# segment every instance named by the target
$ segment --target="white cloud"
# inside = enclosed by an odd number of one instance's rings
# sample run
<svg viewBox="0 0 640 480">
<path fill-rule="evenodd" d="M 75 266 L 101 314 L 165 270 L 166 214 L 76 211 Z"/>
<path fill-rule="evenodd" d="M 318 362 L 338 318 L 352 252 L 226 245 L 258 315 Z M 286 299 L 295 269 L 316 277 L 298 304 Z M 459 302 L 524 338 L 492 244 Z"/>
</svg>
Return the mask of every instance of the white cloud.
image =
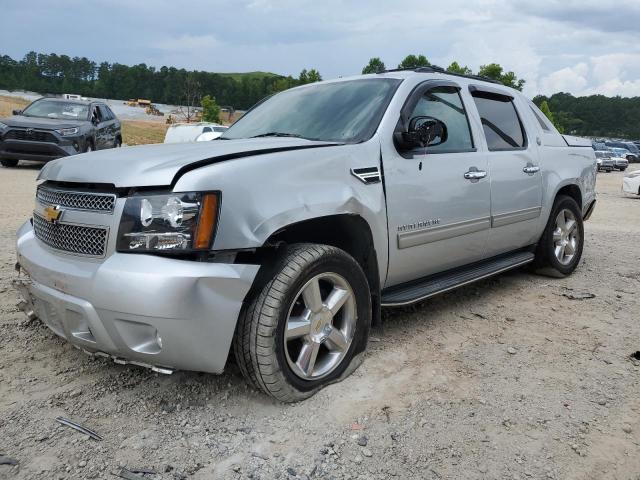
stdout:
<svg viewBox="0 0 640 480">
<path fill-rule="evenodd" d="M 168 52 L 191 52 L 195 50 L 199 51 L 203 50 L 217 48 L 222 44 L 211 34 L 199 35 L 194 35 L 184 34 L 174 37 L 168 38 L 158 43 L 156 46 Z"/>
<path fill-rule="evenodd" d="M 595 92 L 610 95 L 637 95 L 640 70 L 640 0 L 476 0 L 448 0 L 445 6 L 422 0 L 322 0 L 191 0 L 179 2 L 172 0 L 97 0 L 93 2 L 66 0 L 69 8 L 61 9 L 49 0 L 2 0 L 3 15 L 0 36 L 1 53 L 20 58 L 30 50 L 86 56 L 99 62 L 104 61 L 216 71 L 242 71 L 265 70 L 296 75 L 304 68 L 317 68 L 327 78 L 358 73 L 371 56 L 381 57 L 388 67 L 395 67 L 408 53 L 423 54 L 432 61 L 445 67 L 454 60 L 475 70 L 482 64 L 497 62 L 526 80 L 525 93 L 530 96 L 564 90 L 576 95 Z M 58 20 L 75 25 L 73 30 L 51 29 L 51 22 Z M 78 38 L 116 38 L 117 42 L 79 42 Z M 39 35 L 23 35 L 24 18 L 29 18 L 30 31 L 37 31 Z M 100 18 L 99 22 L 86 22 L 85 18 Z"/>
<path fill-rule="evenodd" d="M 589 66 L 585 63 L 580 63 L 572 67 L 567 67 L 556 71 L 541 79 L 540 86 L 541 93 L 549 95 L 558 92 L 579 92 L 585 88 L 588 83 L 587 76 L 589 72 Z"/>
</svg>

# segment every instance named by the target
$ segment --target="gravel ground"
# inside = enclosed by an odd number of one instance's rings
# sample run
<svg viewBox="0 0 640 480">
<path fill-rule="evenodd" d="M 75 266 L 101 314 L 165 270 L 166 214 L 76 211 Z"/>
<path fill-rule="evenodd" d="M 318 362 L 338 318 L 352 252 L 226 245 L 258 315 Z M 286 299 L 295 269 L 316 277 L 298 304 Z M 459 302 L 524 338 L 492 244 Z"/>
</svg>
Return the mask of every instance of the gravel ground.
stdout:
<svg viewBox="0 0 640 480">
<path fill-rule="evenodd" d="M 68 345 L 36 321 L 29 323 L 15 307 L 17 297 L 9 284 L 13 275 L 15 230 L 30 214 L 37 170 L 34 166 L 0 170 L 0 247 L 0 453 L 20 461 L 18 466 L 0 466 L 1 479 L 113 478 L 121 467 L 145 467 L 157 471 L 146 479 L 278 478 L 367 479 L 399 478 L 434 479 L 640 479 L 640 363 L 629 356 L 640 349 L 639 299 L 640 275 L 640 199 L 621 194 L 621 173 L 599 174 L 599 205 L 586 227 L 586 247 L 581 265 L 572 277 L 558 280 L 515 271 L 405 309 L 384 311 L 385 328 L 374 331 L 364 365 L 349 378 L 296 405 L 281 405 L 246 387 L 234 364 L 221 376 L 179 372 L 169 376 L 89 357 Z M 60 414 L 96 430 L 105 439 L 98 442 L 53 421 Z M 596 298 L 571 301 L 571 294 L 592 293 Z"/>
</svg>

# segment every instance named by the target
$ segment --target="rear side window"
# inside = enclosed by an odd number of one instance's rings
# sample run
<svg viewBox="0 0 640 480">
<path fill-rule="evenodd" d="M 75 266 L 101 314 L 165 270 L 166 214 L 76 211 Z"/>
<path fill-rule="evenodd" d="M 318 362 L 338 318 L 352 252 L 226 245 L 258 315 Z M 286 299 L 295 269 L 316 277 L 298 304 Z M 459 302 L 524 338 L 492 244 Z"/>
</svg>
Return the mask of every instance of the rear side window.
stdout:
<svg viewBox="0 0 640 480">
<path fill-rule="evenodd" d="M 543 118 L 544 114 L 534 105 L 536 104 L 530 104 L 530 107 L 533 113 L 541 127 L 544 131 L 549 132 L 551 131 L 551 129 Z"/>
<path fill-rule="evenodd" d="M 473 96 L 480 115 L 489 150 L 495 151 L 521 149 L 526 147 L 526 137 L 523 126 L 518 115 L 514 104 L 510 97 L 478 91 L 475 91 Z"/>
<path fill-rule="evenodd" d="M 447 128 L 447 140 L 440 145 L 428 147 L 427 151 L 431 153 L 436 152 L 451 152 L 470 151 L 474 148 L 467 116 L 458 88 L 448 87 L 435 87 L 425 92 L 416 105 L 410 117 L 425 116 L 434 118 L 443 122 Z"/>
</svg>

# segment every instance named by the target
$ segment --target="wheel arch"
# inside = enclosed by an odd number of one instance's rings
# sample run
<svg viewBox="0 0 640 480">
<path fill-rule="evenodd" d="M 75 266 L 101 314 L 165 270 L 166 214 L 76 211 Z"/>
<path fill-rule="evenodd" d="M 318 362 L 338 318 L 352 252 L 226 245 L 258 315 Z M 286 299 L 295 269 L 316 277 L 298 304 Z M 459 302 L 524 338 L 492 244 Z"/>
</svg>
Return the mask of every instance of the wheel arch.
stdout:
<svg viewBox="0 0 640 480">
<path fill-rule="evenodd" d="M 560 187 L 554 196 L 554 203 L 560 195 L 568 196 L 574 199 L 582 212 L 583 206 L 583 199 L 582 192 L 580 188 L 577 184 L 573 183 L 569 183 Z"/>
<path fill-rule="evenodd" d="M 248 253 L 240 253 L 236 261 L 240 263 L 245 262 L 259 262 L 262 266 L 256 283 L 260 283 L 260 278 L 267 280 L 271 275 L 271 266 L 279 251 L 283 246 L 298 243 L 314 243 L 334 246 L 343 250 L 353 257 L 362 268 L 367 278 L 372 298 L 372 323 L 377 326 L 381 321 L 380 302 L 380 292 L 381 288 L 379 266 L 371 227 L 362 216 L 355 214 L 338 214 L 306 219 L 280 228 L 269 236 L 262 246 L 254 252 Z"/>
</svg>

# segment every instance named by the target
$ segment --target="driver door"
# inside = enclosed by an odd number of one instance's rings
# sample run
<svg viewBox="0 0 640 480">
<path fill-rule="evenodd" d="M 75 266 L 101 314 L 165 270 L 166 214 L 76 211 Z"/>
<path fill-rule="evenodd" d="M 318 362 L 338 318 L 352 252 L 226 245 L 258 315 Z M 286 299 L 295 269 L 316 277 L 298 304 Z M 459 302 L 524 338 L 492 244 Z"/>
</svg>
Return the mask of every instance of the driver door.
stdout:
<svg viewBox="0 0 640 480">
<path fill-rule="evenodd" d="M 96 150 L 100 150 L 106 148 L 106 138 L 108 134 L 107 132 L 108 126 L 105 122 L 103 118 L 100 110 L 98 106 L 94 105 L 92 108 L 92 114 L 91 116 L 95 131 L 95 146 Z"/>
<path fill-rule="evenodd" d="M 382 153 L 387 201 L 389 245 L 389 266 L 386 287 L 391 286 L 477 261 L 483 259 L 490 226 L 490 181 L 486 154 L 476 148 L 481 130 L 478 120 L 468 116 L 465 104 L 470 101 L 455 82 L 430 80 L 419 85 L 412 93 L 403 107 L 395 134 L 406 131 L 412 117 L 430 117 L 444 123 L 447 132 L 445 141 L 438 145 L 405 150 L 398 142 L 382 142 Z"/>
</svg>

